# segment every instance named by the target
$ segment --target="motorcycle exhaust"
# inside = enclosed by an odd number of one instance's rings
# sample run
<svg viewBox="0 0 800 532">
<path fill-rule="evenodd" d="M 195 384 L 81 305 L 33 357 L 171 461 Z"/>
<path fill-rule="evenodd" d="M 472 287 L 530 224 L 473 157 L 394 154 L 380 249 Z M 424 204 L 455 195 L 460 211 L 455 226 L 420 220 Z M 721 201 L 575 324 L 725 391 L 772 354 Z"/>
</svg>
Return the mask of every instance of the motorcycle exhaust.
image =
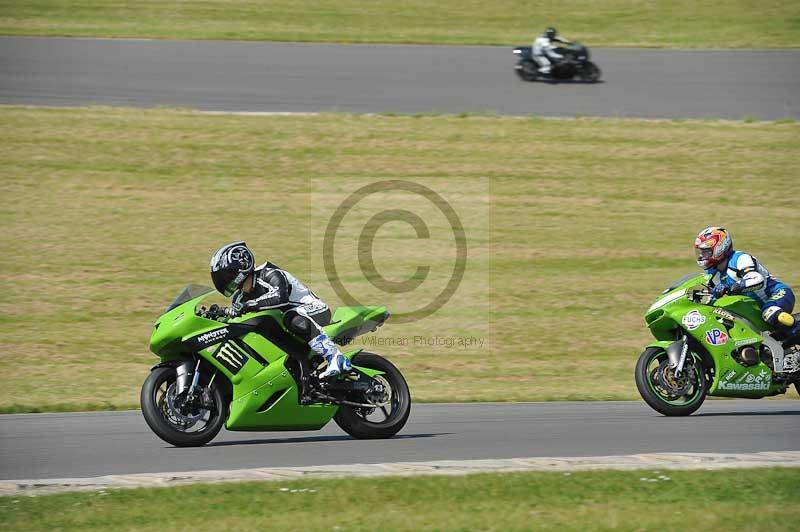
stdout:
<svg viewBox="0 0 800 532">
<path fill-rule="evenodd" d="M 756 365 L 760 359 L 759 355 L 755 348 L 751 346 L 747 346 L 740 349 L 737 354 L 738 362 L 742 365 L 747 367 Z"/>
</svg>

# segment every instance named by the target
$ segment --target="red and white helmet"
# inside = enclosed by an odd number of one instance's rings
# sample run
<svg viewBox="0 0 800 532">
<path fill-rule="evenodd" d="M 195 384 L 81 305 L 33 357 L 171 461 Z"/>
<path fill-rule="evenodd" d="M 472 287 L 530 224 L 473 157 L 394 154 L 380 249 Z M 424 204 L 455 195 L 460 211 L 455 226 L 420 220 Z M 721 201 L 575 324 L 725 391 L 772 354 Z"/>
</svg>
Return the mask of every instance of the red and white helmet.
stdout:
<svg viewBox="0 0 800 532">
<path fill-rule="evenodd" d="M 694 242 L 694 248 L 698 265 L 704 269 L 708 269 L 716 266 L 728 256 L 732 249 L 732 239 L 729 232 L 724 227 L 708 227 L 700 232 Z"/>
</svg>

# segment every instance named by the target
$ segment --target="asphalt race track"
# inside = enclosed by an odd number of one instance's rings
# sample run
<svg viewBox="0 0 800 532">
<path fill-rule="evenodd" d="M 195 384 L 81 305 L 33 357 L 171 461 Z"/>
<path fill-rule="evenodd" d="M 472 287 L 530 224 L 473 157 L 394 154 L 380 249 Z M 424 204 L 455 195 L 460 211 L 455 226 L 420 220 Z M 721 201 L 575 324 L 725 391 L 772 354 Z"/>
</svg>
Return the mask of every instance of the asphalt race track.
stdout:
<svg viewBox="0 0 800 532">
<path fill-rule="evenodd" d="M 695 415 L 684 418 L 665 418 L 650 410 L 643 402 L 489 404 L 415 404 L 408 424 L 393 440 L 353 440 L 333 424 L 318 432 L 246 433 L 223 432 L 204 448 L 173 448 L 152 434 L 138 411 L 59 414 L 28 414 L 0 416 L 0 479 L 87 477 L 116 474 L 311 465 L 550 456 L 595 456 L 663 452 L 702 452 L 731 453 L 800 450 L 800 400 L 709 400 Z"/>
<path fill-rule="evenodd" d="M 593 58 L 604 72 L 604 83 L 589 85 L 578 83 L 526 83 L 517 79 L 512 69 L 516 57 L 506 47 L 401 46 L 187 41 L 115 40 L 0 37 L 0 103 L 58 106 L 101 105 L 146 107 L 174 106 L 223 111 L 286 112 L 333 111 L 362 113 L 487 112 L 509 115 L 646 117 L 651 118 L 717 118 L 800 119 L 800 50 L 752 51 L 673 51 L 630 49 L 592 49 Z"/>
<path fill-rule="evenodd" d="M 592 50 L 606 82 L 592 85 L 576 83 L 525 83 L 515 78 L 511 48 L 485 47 L 404 46 L 22 38 L 0 37 L 0 104 L 64 106 L 103 105 L 143 107 L 176 106 L 210 111 L 423 113 L 494 112 L 507 115 L 648 117 L 653 118 L 800 118 L 800 50 L 768 51 L 718 51 Z M 800 400 L 709 400 L 695 416 L 665 419 L 640 402 L 414 405 L 408 426 L 393 440 L 354 441 L 333 424 L 320 432 L 268 433 L 222 433 L 204 448 L 177 449 L 167 445 L 150 432 L 139 412 L 0 415 L 0 480 L 87 477 L 116 474 L 312 465 L 559 456 L 599 456 L 665 452 L 741 453 L 800 450 Z"/>
</svg>

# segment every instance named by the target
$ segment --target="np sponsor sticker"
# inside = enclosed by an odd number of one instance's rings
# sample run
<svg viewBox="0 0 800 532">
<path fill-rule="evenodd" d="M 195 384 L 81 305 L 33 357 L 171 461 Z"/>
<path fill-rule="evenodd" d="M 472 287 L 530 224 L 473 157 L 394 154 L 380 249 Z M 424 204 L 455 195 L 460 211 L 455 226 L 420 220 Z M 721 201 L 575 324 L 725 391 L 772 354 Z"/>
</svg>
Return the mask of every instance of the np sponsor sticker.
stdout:
<svg viewBox="0 0 800 532">
<path fill-rule="evenodd" d="M 689 330 L 694 330 L 696 329 L 706 322 L 706 318 L 697 310 L 692 310 L 683 317 L 682 322 L 685 327 Z"/>
<path fill-rule="evenodd" d="M 707 343 L 714 346 L 722 345 L 728 343 L 728 335 L 720 329 L 713 329 L 706 332 L 705 337 Z"/>
</svg>

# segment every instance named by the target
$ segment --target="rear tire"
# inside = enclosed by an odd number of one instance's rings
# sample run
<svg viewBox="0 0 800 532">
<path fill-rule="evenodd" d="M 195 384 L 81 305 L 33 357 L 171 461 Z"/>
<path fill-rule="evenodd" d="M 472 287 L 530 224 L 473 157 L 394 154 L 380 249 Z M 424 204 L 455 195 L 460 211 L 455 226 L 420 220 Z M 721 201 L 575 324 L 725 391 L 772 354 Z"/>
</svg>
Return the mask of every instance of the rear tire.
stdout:
<svg viewBox="0 0 800 532">
<path fill-rule="evenodd" d="M 658 372 L 671 371 L 667 368 L 668 360 L 666 352 L 660 348 L 648 348 L 640 356 L 635 367 L 635 381 L 640 395 L 649 406 L 658 412 L 666 416 L 688 416 L 697 410 L 703 403 L 706 397 L 708 386 L 701 360 L 695 359 L 685 366 L 687 394 L 678 394 L 674 388 L 665 387 L 663 383 L 657 379 L 664 374 Z M 670 376 L 669 380 L 676 383 L 680 380 Z"/>
<path fill-rule="evenodd" d="M 140 399 L 142 413 L 149 427 L 160 438 L 170 444 L 179 447 L 190 447 L 204 445 L 213 439 L 221 429 L 227 416 L 227 406 L 220 390 L 216 387 L 212 388 L 212 396 L 216 407 L 212 410 L 207 410 L 209 419 L 198 421 L 202 424 L 198 431 L 192 432 L 181 430 L 181 425 L 176 422 L 176 417 L 173 411 L 171 421 L 169 407 L 165 402 L 169 387 L 176 379 L 176 369 L 171 367 L 160 367 L 152 371 L 143 384 Z M 186 429 L 195 428 L 196 423 Z"/>
<path fill-rule="evenodd" d="M 333 419 L 339 427 L 347 433 L 357 439 L 381 439 L 390 438 L 402 429 L 406 423 L 410 413 L 411 405 L 411 396 L 406 382 L 400 371 L 390 362 L 382 357 L 372 353 L 363 352 L 356 355 L 352 361 L 353 365 L 383 371 L 383 377 L 391 389 L 391 396 L 388 404 L 389 408 L 383 407 L 388 414 L 383 421 L 372 421 L 366 418 L 376 409 L 368 409 L 346 405 L 342 405 Z"/>
</svg>

